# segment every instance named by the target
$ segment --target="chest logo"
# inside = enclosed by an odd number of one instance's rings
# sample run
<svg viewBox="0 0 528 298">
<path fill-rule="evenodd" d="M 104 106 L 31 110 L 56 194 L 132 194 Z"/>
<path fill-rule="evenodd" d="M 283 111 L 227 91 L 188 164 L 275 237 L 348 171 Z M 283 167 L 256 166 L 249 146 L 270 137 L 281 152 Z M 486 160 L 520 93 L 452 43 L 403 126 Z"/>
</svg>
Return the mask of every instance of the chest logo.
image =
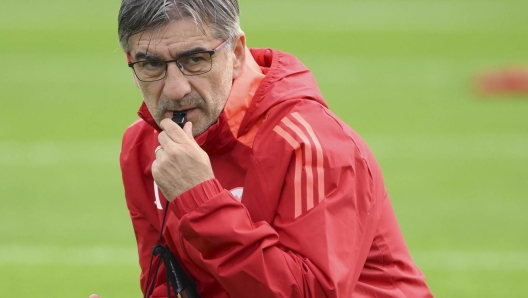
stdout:
<svg viewBox="0 0 528 298">
<path fill-rule="evenodd" d="M 243 187 L 238 187 L 231 190 L 230 191 L 237 201 L 241 202 L 243 193 Z"/>
</svg>

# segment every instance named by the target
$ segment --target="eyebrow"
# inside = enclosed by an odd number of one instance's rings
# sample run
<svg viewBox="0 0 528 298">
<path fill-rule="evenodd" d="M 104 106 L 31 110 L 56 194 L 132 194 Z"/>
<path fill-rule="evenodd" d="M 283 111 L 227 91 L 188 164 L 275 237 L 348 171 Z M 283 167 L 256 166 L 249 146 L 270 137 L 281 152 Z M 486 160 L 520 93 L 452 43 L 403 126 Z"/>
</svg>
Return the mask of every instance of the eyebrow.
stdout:
<svg viewBox="0 0 528 298">
<path fill-rule="evenodd" d="M 136 61 L 145 60 L 163 60 L 160 56 L 148 53 L 140 52 L 139 52 L 134 55 L 134 57 Z M 196 47 L 179 52 L 175 59 L 177 59 L 183 56 L 187 56 L 200 52 L 210 51 L 205 48 L 201 46 L 197 46 L 199 47 Z"/>
<path fill-rule="evenodd" d="M 206 48 L 199 46 L 192 48 L 178 53 L 177 57 L 185 56 L 194 54 L 195 53 L 201 52 L 208 51 Z"/>
<path fill-rule="evenodd" d="M 136 61 L 147 60 L 161 60 L 161 58 L 159 56 L 151 54 L 141 52 L 137 52 L 134 57 Z"/>
</svg>

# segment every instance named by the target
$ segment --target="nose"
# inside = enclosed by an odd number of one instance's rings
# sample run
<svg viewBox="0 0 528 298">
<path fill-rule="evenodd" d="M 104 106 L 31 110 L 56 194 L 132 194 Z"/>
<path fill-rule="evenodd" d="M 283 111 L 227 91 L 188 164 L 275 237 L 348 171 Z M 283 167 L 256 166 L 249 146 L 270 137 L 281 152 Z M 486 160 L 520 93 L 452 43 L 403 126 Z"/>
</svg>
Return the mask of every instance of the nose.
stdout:
<svg viewBox="0 0 528 298">
<path fill-rule="evenodd" d="M 179 100 L 191 92 L 191 85 L 187 77 L 181 72 L 176 63 L 167 63 L 167 73 L 164 79 L 164 84 L 163 91 L 165 96 L 173 100 Z"/>
</svg>

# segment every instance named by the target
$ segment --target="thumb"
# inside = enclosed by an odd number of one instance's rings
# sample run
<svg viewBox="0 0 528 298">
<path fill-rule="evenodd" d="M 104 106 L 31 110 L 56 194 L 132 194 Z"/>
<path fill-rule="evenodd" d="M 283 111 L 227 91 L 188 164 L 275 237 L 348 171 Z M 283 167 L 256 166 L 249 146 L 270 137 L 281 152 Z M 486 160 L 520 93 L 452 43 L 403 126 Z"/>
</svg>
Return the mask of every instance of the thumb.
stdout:
<svg viewBox="0 0 528 298">
<path fill-rule="evenodd" d="M 99 298 L 101 297 L 96 294 L 92 294 L 92 296 L 91 294 L 89 298 Z"/>
<path fill-rule="evenodd" d="M 183 130 L 186 134 L 191 140 L 193 139 L 192 122 L 188 121 L 189 122 L 186 122 L 183 128 Z"/>
</svg>

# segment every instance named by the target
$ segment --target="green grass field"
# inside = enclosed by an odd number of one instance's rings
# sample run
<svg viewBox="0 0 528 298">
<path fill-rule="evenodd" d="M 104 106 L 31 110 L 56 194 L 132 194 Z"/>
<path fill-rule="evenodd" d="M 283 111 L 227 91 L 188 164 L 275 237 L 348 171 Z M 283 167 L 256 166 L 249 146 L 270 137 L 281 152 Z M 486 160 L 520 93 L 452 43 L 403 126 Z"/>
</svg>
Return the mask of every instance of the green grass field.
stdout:
<svg viewBox="0 0 528 298">
<path fill-rule="evenodd" d="M 365 138 L 378 158 L 403 231 L 414 258 L 424 272 L 436 297 L 528 297 L 528 286 L 525 279 L 528 270 L 528 95 L 485 98 L 474 93 L 471 82 L 477 72 L 513 65 L 528 65 L 528 2 L 524 0 L 450 0 L 314 1 L 241 0 L 242 24 L 250 47 L 273 47 L 294 53 L 312 69 L 331 108 Z M 4 0 L 0 4 L 0 222 L 0 297 L 86 297 L 95 292 L 106 298 L 140 296 L 134 238 L 123 197 L 118 161 L 121 134 L 134 119 L 141 100 L 117 43 L 116 22 L 120 1 Z"/>
</svg>

